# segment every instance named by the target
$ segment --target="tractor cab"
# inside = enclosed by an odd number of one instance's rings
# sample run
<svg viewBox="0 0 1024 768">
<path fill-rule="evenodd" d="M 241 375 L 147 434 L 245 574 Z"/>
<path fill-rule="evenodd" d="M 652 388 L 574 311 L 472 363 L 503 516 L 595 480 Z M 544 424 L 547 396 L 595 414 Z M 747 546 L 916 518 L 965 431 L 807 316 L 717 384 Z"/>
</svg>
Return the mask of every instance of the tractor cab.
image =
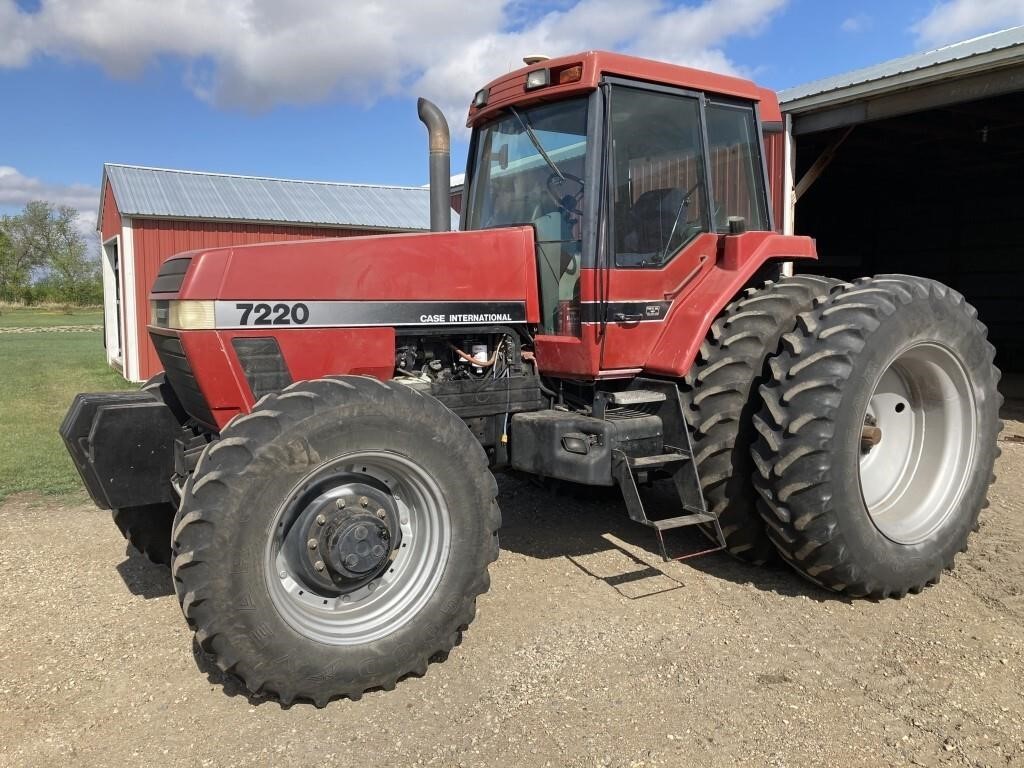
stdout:
<svg viewBox="0 0 1024 768">
<path fill-rule="evenodd" d="M 665 320 L 669 295 L 685 276 L 712 265 L 721 238 L 729 233 L 773 231 L 762 135 L 762 112 L 767 112 L 773 128 L 779 123 L 778 106 L 773 94 L 741 80 L 609 53 L 592 52 L 556 60 L 544 60 L 494 81 L 476 93 L 468 116 L 473 135 L 469 154 L 461 226 L 468 231 L 527 224 L 534 229 L 541 304 L 541 335 L 582 338 L 590 326 L 631 326 Z"/>
</svg>

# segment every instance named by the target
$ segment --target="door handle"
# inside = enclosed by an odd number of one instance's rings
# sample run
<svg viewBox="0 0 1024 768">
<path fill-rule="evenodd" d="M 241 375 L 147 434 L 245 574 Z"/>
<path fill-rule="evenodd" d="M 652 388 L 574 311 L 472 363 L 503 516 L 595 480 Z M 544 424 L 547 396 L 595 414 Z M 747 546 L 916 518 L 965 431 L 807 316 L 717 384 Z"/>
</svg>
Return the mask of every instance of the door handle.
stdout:
<svg viewBox="0 0 1024 768">
<path fill-rule="evenodd" d="M 613 317 L 614 321 L 626 323 L 635 322 L 639 322 L 643 319 L 643 315 L 639 314 L 629 314 L 618 312 Z"/>
</svg>

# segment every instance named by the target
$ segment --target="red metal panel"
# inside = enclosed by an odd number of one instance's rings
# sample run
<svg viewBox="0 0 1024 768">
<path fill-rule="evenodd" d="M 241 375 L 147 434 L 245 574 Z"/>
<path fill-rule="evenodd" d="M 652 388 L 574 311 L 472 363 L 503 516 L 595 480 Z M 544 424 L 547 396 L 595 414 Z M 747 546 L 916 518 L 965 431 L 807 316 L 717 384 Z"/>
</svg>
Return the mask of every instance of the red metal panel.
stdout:
<svg viewBox="0 0 1024 768">
<path fill-rule="evenodd" d="M 110 183 L 107 181 L 103 190 L 102 219 L 99 223 L 103 241 L 121 233 L 121 218 Z"/>
<path fill-rule="evenodd" d="M 205 250 L 193 256 L 193 263 L 179 293 L 180 298 L 242 300 L 369 300 L 526 301 L 528 322 L 540 321 L 533 233 L 531 226 L 466 232 L 448 232 L 362 237 L 300 243 L 279 242 L 258 247 Z"/>
<path fill-rule="evenodd" d="M 134 218 L 133 223 L 134 258 L 137 305 L 137 315 L 135 319 L 140 346 L 139 359 L 139 374 L 142 379 L 147 379 L 162 369 L 146 330 L 149 319 L 149 302 L 146 298 L 163 262 L 180 253 L 200 249 L 271 242 L 361 236 L 366 235 L 368 231 L 326 227 L 310 227 L 281 224 L 271 224 Z M 108 222 L 111 227 L 110 234 L 118 234 L 122 224 L 108 183 L 105 194 L 103 232 L 106 239 Z"/>
<path fill-rule="evenodd" d="M 816 258 L 813 239 L 805 237 L 786 237 L 764 232 L 749 232 L 743 235 L 726 237 L 706 233 L 699 236 L 663 267 L 643 269 L 614 269 L 608 277 L 608 301 L 672 301 L 669 313 L 663 322 L 607 323 L 603 348 L 599 347 L 598 324 L 583 323 L 582 339 L 540 336 L 535 339 L 536 356 L 542 371 L 548 374 L 592 378 L 626 370 L 643 369 L 651 373 L 679 377 L 687 372 L 712 321 L 765 261 L 772 259 Z M 597 271 L 583 268 L 580 275 L 581 300 L 592 302 L 598 300 Z"/>
</svg>

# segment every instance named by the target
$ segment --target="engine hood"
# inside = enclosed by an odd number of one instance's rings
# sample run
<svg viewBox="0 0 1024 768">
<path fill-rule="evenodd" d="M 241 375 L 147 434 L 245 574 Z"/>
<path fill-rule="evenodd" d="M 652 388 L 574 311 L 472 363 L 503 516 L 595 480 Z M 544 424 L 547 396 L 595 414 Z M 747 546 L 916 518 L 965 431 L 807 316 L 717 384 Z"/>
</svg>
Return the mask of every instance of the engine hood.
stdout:
<svg viewBox="0 0 1024 768">
<path fill-rule="evenodd" d="M 149 297 L 154 300 L 215 300 L 217 308 L 217 327 L 238 327 L 234 304 L 304 302 L 310 313 L 303 325 L 413 325 L 507 321 L 537 323 L 539 319 L 534 232 L 529 226 L 479 231 L 388 235 L 273 243 L 192 251 L 165 263 Z"/>
</svg>

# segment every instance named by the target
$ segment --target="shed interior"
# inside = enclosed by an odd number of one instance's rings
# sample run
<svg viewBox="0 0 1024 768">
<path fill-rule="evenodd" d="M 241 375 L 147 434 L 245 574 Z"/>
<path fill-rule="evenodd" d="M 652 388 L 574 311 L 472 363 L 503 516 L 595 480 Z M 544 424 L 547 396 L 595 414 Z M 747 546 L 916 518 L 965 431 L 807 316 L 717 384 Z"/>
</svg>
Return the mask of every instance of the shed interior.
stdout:
<svg viewBox="0 0 1024 768">
<path fill-rule="evenodd" d="M 845 279 L 887 272 L 916 274 L 935 278 L 957 289 L 976 307 L 997 350 L 997 364 L 1006 372 L 1024 372 L 1024 92 L 1015 92 L 857 124 L 835 150 L 834 157 L 796 203 L 795 231 L 816 237 L 821 263 L 805 268 Z M 795 135 L 796 180 L 800 180 L 817 159 L 849 130 L 849 125 Z"/>
</svg>

